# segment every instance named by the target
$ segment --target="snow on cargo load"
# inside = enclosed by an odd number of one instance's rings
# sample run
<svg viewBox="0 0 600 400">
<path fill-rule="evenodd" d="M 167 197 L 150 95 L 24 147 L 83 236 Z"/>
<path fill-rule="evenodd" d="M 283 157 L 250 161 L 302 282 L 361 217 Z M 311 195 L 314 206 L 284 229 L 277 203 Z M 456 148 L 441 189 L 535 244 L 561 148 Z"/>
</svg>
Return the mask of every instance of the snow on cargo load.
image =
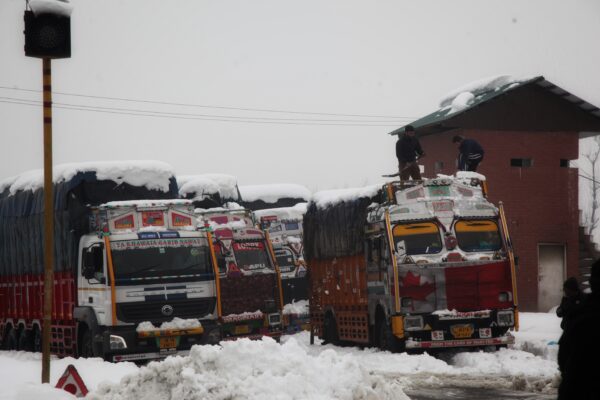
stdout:
<svg viewBox="0 0 600 400">
<path fill-rule="evenodd" d="M 53 180 L 55 184 L 71 181 L 74 185 L 79 180 L 89 180 L 91 176 L 98 181 L 109 181 L 119 184 L 127 184 L 132 186 L 145 187 L 149 190 L 156 190 L 164 192 L 172 191 L 174 182 L 174 169 L 168 164 L 158 161 L 143 160 L 145 161 L 105 161 L 61 164 L 53 166 Z M 19 191 L 33 191 L 43 188 L 43 170 L 39 169 L 26 172 L 17 176 L 6 179 L 0 183 L 0 193 L 8 188 L 11 195 Z"/>
<path fill-rule="evenodd" d="M 300 203 L 307 202 L 311 196 L 311 192 L 304 186 L 296 184 L 267 184 L 263 185 L 248 185 L 240 186 L 240 192 L 242 200 L 241 204 L 245 207 L 255 211 L 267 208 L 290 207 Z"/>
<path fill-rule="evenodd" d="M 199 175 L 188 175 L 178 176 L 177 179 L 179 186 L 179 195 L 183 198 L 192 200 L 197 208 L 212 208 L 222 206 L 229 202 L 240 202 L 241 198 L 237 183 L 237 178 L 233 176 L 224 174 L 203 174 Z"/>
<path fill-rule="evenodd" d="M 136 200 L 111 202 L 100 205 L 96 211 L 96 228 L 106 233 L 119 233 L 143 231 L 175 231 L 182 230 L 195 231 L 196 225 L 193 202 L 187 200 L 174 199 L 176 200 Z"/>
</svg>

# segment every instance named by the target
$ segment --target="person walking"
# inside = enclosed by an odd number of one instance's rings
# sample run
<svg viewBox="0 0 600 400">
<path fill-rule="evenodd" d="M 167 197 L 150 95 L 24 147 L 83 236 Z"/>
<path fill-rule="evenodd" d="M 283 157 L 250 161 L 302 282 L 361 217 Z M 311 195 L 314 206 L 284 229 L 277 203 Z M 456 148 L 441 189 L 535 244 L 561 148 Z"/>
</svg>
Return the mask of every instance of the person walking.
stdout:
<svg viewBox="0 0 600 400">
<path fill-rule="evenodd" d="M 396 154 L 399 164 L 399 176 L 401 181 L 408 180 L 411 178 L 414 180 L 422 180 L 417 160 L 425 155 L 423 150 L 417 137 L 413 126 L 407 125 L 405 128 L 405 133 L 399 136 L 396 145 Z"/>
<path fill-rule="evenodd" d="M 570 324 L 575 317 L 582 304 L 584 297 L 583 293 L 580 289 L 577 279 L 574 277 L 570 277 L 563 283 L 563 291 L 564 295 L 559 306 L 556 311 L 558 317 L 562 318 L 561 327 L 564 330 L 566 326 Z"/>
<path fill-rule="evenodd" d="M 586 295 L 580 307 L 565 328 L 559 342 L 558 363 L 561 374 L 561 381 L 558 392 L 558 400 L 600 400 L 600 368 L 597 368 L 596 364 L 600 358 L 600 343 L 598 339 L 598 332 L 600 332 L 600 258 L 593 263 L 590 279 L 591 293 Z"/>
<path fill-rule="evenodd" d="M 459 150 L 458 163 L 458 171 L 470 171 L 475 172 L 479 164 L 483 159 L 484 155 L 484 151 L 481 145 L 475 140 L 466 138 L 460 135 L 455 135 L 452 140 L 458 149 Z"/>
</svg>

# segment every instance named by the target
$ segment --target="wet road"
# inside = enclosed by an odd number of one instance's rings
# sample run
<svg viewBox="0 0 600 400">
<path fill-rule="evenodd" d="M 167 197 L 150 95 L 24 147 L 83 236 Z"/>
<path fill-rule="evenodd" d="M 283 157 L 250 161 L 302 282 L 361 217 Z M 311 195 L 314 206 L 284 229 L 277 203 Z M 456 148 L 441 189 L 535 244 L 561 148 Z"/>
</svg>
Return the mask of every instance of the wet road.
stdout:
<svg viewBox="0 0 600 400">
<path fill-rule="evenodd" d="M 409 396 L 411 400 L 437 400 L 441 399 L 464 400 L 556 400 L 556 394 L 546 394 L 503 389 L 468 387 L 438 387 L 436 388 L 404 389 L 405 394 Z"/>
</svg>

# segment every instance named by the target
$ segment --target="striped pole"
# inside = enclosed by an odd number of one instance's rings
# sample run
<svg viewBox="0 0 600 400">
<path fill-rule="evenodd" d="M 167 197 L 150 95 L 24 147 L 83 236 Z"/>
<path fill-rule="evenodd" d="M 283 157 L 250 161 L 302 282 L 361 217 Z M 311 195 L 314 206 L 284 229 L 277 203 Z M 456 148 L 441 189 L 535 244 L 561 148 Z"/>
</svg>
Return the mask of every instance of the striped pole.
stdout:
<svg viewBox="0 0 600 400">
<path fill-rule="evenodd" d="M 49 383 L 50 375 L 50 347 L 52 316 L 52 305 L 54 280 L 53 267 L 54 255 L 53 250 L 54 246 L 53 189 L 52 154 L 52 107 L 51 84 L 51 58 L 43 58 L 43 110 L 44 132 L 44 267 L 45 271 L 44 280 L 44 297 L 43 320 L 42 351 L 42 383 Z"/>
</svg>

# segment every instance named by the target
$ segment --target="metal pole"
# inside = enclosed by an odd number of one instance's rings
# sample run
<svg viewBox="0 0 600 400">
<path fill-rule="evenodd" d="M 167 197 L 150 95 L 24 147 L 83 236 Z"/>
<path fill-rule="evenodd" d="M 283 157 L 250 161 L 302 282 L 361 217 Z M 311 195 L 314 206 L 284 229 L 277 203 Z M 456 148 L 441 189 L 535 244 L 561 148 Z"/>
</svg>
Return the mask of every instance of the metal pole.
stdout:
<svg viewBox="0 0 600 400">
<path fill-rule="evenodd" d="M 51 331 L 54 275 L 53 273 L 54 251 L 54 216 L 53 193 L 52 148 L 52 107 L 51 84 L 51 58 L 43 58 L 43 110 L 44 132 L 44 267 L 45 271 L 44 280 L 44 298 L 43 321 L 42 352 L 42 383 L 49 383 L 50 375 L 50 347 Z"/>
</svg>

